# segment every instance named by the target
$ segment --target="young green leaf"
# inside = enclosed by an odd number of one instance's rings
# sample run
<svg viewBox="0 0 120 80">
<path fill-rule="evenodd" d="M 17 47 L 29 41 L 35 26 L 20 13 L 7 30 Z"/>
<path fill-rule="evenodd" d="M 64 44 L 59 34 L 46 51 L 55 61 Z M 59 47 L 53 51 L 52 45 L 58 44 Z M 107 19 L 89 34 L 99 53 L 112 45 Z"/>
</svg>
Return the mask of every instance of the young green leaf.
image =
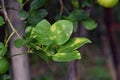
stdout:
<svg viewBox="0 0 120 80">
<path fill-rule="evenodd" d="M 28 18 L 27 17 L 29 16 L 29 13 L 27 11 L 23 10 L 19 10 L 18 12 L 18 16 L 20 20 L 24 20 Z"/>
<path fill-rule="evenodd" d="M 37 9 L 41 7 L 45 4 L 46 0 L 33 0 L 30 6 L 31 10 L 33 10 Z"/>
<path fill-rule="evenodd" d="M 27 19 L 28 24 L 32 26 L 36 26 L 38 22 L 40 22 L 43 18 L 47 16 L 48 13 L 47 10 L 43 9 L 39 10 L 33 10 L 29 15 Z"/>
<path fill-rule="evenodd" d="M 77 59 L 81 59 L 81 57 L 79 51 L 75 50 L 71 52 L 63 52 L 57 53 L 52 57 L 54 61 L 60 62 L 64 62 L 71 61 Z"/>
<path fill-rule="evenodd" d="M 78 38 L 72 38 L 65 44 L 61 46 L 58 52 L 69 51 L 74 50 L 79 48 L 87 43 L 91 43 L 91 41 L 90 40 L 86 38 L 82 38 L 81 36 L 81 38 L 77 37 Z"/>
<path fill-rule="evenodd" d="M 50 38 L 50 29 L 51 25 L 48 21 L 44 19 L 45 20 L 40 21 L 37 25 L 33 31 L 33 34 L 31 35 L 36 36 L 35 38 L 40 44 L 45 45 L 49 45 L 53 42 L 52 41 Z"/>
<path fill-rule="evenodd" d="M 33 28 L 32 26 L 28 26 L 25 31 L 25 36 L 28 37 L 30 36 Z"/>
<path fill-rule="evenodd" d="M 89 17 L 89 13 L 88 13 L 83 10 L 81 10 L 77 9 L 77 10 L 72 11 L 70 15 L 69 14 L 68 19 L 72 21 L 72 22 L 85 19 Z"/>
<path fill-rule="evenodd" d="M 5 23 L 3 18 L 4 17 L 0 16 L 0 26 L 1 26 Z"/>
<path fill-rule="evenodd" d="M 97 24 L 93 19 L 89 18 L 88 19 L 82 20 L 82 24 L 84 25 L 87 30 L 92 30 L 96 28 L 97 26 Z"/>
<path fill-rule="evenodd" d="M 95 0 L 84 0 L 81 4 L 82 9 L 83 8 L 87 7 L 91 7 L 94 1 Z"/>
<path fill-rule="evenodd" d="M 22 5 L 23 0 L 17 0 L 19 3 L 20 4 Z"/>
<path fill-rule="evenodd" d="M 51 26 L 50 30 L 51 32 L 51 38 L 54 42 L 54 44 L 59 45 L 61 45 L 68 41 L 73 31 L 73 23 L 67 20 L 60 20 L 56 22 Z"/>
<path fill-rule="evenodd" d="M 4 45 L 4 44 L 0 42 L 0 57 L 2 57 L 6 54 L 7 50 L 7 49 Z"/>
<path fill-rule="evenodd" d="M 18 48 L 19 48 L 26 44 L 28 42 L 26 40 L 22 39 L 17 39 L 14 41 L 14 45 Z"/>
<path fill-rule="evenodd" d="M 71 2 L 72 4 L 75 8 L 79 8 L 79 0 L 72 0 Z"/>
</svg>

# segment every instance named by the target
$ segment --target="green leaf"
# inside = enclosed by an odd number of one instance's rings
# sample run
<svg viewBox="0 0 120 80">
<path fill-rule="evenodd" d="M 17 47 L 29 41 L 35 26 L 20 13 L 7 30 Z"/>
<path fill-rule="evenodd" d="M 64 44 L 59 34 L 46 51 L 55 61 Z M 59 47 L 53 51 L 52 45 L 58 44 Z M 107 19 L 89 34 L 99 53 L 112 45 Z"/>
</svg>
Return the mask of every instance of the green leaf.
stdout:
<svg viewBox="0 0 120 80">
<path fill-rule="evenodd" d="M 28 26 L 25 30 L 25 36 L 28 37 L 30 36 L 33 28 L 32 26 Z"/>
<path fill-rule="evenodd" d="M 17 39 L 14 41 L 14 45 L 18 48 L 19 48 L 26 44 L 28 42 L 26 40 L 22 39 Z"/>
<path fill-rule="evenodd" d="M 72 0 L 72 4 L 75 8 L 79 8 L 79 0 Z"/>
<path fill-rule="evenodd" d="M 63 52 L 57 53 L 52 57 L 54 61 L 60 62 L 64 62 L 71 61 L 77 59 L 81 59 L 81 57 L 79 51 L 75 50 L 71 52 Z"/>
<path fill-rule="evenodd" d="M 76 32 L 78 28 L 78 21 L 74 21 L 76 22 L 73 22 L 73 30 Z"/>
<path fill-rule="evenodd" d="M 35 51 L 35 54 L 39 56 L 45 61 L 48 63 L 49 59 L 50 58 L 46 55 L 48 54 L 41 50 L 38 51 Z"/>
<path fill-rule="evenodd" d="M 18 16 L 20 20 L 24 20 L 28 18 L 29 14 L 27 11 L 23 10 L 19 10 L 18 12 Z"/>
<path fill-rule="evenodd" d="M 29 25 L 34 26 L 36 26 L 38 22 L 42 20 L 43 18 L 47 16 L 48 13 L 47 12 L 45 9 L 40 9 L 42 10 L 36 10 L 32 11 L 28 17 L 27 21 Z"/>
<path fill-rule="evenodd" d="M 34 8 L 34 10 L 39 8 L 43 6 L 45 4 L 46 0 L 33 0 L 30 6 L 31 10 L 33 10 Z"/>
<path fill-rule="evenodd" d="M 50 29 L 51 25 L 48 21 L 44 19 L 45 20 L 40 21 L 37 25 L 33 31 L 33 34 L 31 35 L 36 36 L 35 39 L 38 40 L 39 43 L 43 45 L 49 45 L 53 42 L 52 41 L 50 38 Z"/>
<path fill-rule="evenodd" d="M 87 30 L 92 30 L 96 28 L 97 26 L 97 24 L 93 19 L 89 18 L 84 20 L 83 19 L 82 23 L 85 27 Z"/>
<path fill-rule="evenodd" d="M 81 6 L 82 8 L 86 7 L 90 7 L 93 6 L 94 0 L 84 0 L 83 2 L 82 0 Z"/>
<path fill-rule="evenodd" d="M 74 22 L 75 21 L 81 20 L 85 19 L 89 17 L 89 13 L 84 11 L 85 10 L 81 10 L 77 9 L 77 10 L 72 11 L 70 15 L 69 14 L 68 19 Z"/>
<path fill-rule="evenodd" d="M 6 54 L 7 50 L 7 49 L 4 45 L 4 44 L 0 42 L 0 57 L 2 57 Z"/>
<path fill-rule="evenodd" d="M 3 26 L 1 25 L 5 24 L 4 20 L 2 16 L 0 16 L 0 26 Z"/>
<path fill-rule="evenodd" d="M 54 44 L 59 45 L 61 45 L 68 41 L 73 31 L 73 23 L 67 20 L 60 20 L 56 22 L 51 26 L 50 31 L 51 29 L 51 38 L 54 42 Z"/>
<path fill-rule="evenodd" d="M 72 38 L 65 44 L 61 46 L 58 52 L 69 51 L 74 50 L 79 48 L 87 43 L 91 43 L 92 42 L 88 39 L 86 38 L 82 38 L 76 37 L 78 38 Z"/>
<path fill-rule="evenodd" d="M 21 5 L 23 2 L 23 0 L 17 0 Z"/>
</svg>

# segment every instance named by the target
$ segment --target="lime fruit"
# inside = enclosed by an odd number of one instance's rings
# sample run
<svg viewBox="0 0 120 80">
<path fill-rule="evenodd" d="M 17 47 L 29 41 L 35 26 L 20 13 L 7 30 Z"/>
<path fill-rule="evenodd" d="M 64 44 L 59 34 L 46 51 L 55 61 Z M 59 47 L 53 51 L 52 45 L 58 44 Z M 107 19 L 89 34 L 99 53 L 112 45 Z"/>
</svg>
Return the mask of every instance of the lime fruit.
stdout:
<svg viewBox="0 0 120 80">
<path fill-rule="evenodd" d="M 99 4 L 100 5 L 106 8 L 111 8 L 115 6 L 115 4 L 116 6 L 119 1 L 120 0 L 97 0 L 97 1 Z"/>
<path fill-rule="evenodd" d="M 9 66 L 8 62 L 5 58 L 1 57 L 0 58 L 0 75 L 6 73 L 8 70 Z"/>
</svg>

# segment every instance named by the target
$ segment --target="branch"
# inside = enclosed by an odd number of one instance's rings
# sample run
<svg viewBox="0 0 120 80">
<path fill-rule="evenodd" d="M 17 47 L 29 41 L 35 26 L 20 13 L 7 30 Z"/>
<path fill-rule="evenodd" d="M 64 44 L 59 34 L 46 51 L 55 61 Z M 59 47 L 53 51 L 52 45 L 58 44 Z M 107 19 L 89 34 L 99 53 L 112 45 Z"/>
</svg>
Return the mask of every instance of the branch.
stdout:
<svg viewBox="0 0 120 80">
<path fill-rule="evenodd" d="M 24 53 L 14 54 L 16 55 L 11 55 L 10 58 L 13 57 L 25 54 L 27 54 L 25 51 Z"/>
<path fill-rule="evenodd" d="M 67 13 L 68 14 L 70 14 L 66 7 L 64 5 L 62 0 L 59 0 L 61 8 L 60 9 L 60 18 L 62 15 L 64 9 Z"/>
<path fill-rule="evenodd" d="M 60 16 L 59 19 L 61 17 L 64 9 L 64 6 L 62 0 L 59 0 L 61 8 L 60 9 Z"/>
<path fill-rule="evenodd" d="M 19 38 L 21 38 L 21 37 L 18 33 L 16 29 L 14 27 L 8 16 L 5 6 L 4 0 L 1 0 L 2 4 L 2 8 L 4 13 L 4 15 L 10 26 L 13 32 L 16 33 Z"/>
<path fill-rule="evenodd" d="M 14 34 L 16 32 L 12 32 L 9 36 L 5 43 L 6 48 L 7 46 L 9 41 Z"/>
</svg>

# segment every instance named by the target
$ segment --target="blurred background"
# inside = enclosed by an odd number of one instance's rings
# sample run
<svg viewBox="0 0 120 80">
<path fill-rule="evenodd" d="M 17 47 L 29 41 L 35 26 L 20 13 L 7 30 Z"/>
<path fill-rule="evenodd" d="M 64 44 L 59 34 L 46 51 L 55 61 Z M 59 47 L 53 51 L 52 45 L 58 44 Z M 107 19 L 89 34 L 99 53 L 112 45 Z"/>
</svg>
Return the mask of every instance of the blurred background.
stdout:
<svg viewBox="0 0 120 80">
<path fill-rule="evenodd" d="M 59 63 L 51 61 L 47 63 L 44 61 L 39 57 L 35 55 L 29 55 L 30 68 L 30 72 L 32 79 L 33 80 L 120 80 L 120 34 L 120 3 L 119 3 L 113 8 L 105 8 L 100 6 L 96 1 L 97 0 L 46 0 L 46 4 L 40 9 L 45 9 L 48 11 L 44 14 L 48 14 L 47 15 L 45 18 L 52 23 L 59 19 L 66 19 L 66 15 L 67 17 L 72 11 L 77 9 L 81 9 L 89 13 L 91 18 L 95 20 L 97 23 L 97 27 L 93 30 L 89 30 L 85 29 L 84 25 L 81 24 L 81 21 L 77 21 L 79 22 L 76 24 L 77 27 L 74 32 L 72 36 L 76 36 L 85 37 L 89 38 L 92 42 L 92 44 L 87 44 L 79 49 L 79 50 L 81 53 L 81 60 L 72 61 L 67 63 Z M 26 10 L 28 10 L 28 6 L 31 5 L 28 3 L 25 7 Z M 4 35 L 0 33 L 0 38 L 2 42 L 3 37 L 2 39 L 1 37 Z M 2 28 L 0 28 L 0 31 L 4 29 Z M 1 77 L 6 77 L 6 75 L 5 75 Z"/>
</svg>

